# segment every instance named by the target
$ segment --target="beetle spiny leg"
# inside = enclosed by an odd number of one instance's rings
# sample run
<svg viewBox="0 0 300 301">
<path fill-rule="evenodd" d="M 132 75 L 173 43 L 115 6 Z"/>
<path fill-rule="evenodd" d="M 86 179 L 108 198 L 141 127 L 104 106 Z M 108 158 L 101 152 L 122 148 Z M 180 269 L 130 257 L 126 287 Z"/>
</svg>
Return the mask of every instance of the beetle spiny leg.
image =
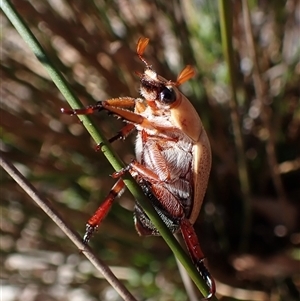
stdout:
<svg viewBox="0 0 300 301">
<path fill-rule="evenodd" d="M 95 104 L 96 105 L 91 105 L 85 108 L 79 109 L 69 109 L 61 108 L 61 112 L 65 114 L 72 115 L 87 115 L 92 114 L 95 112 L 100 111 L 103 109 L 103 105 L 101 101 L 100 101 Z"/>
<path fill-rule="evenodd" d="M 181 219 L 181 231 L 188 250 L 195 265 L 198 271 L 202 277 L 205 281 L 209 288 L 209 292 L 207 296 L 202 300 L 208 300 L 214 295 L 216 290 L 215 283 L 207 268 L 205 267 L 204 262 L 204 255 L 202 251 L 195 231 L 191 223 L 187 219 L 183 219 L 182 221 Z"/>
<path fill-rule="evenodd" d="M 108 142 L 111 143 L 115 142 L 115 141 L 124 139 L 124 138 L 121 132 L 118 132 L 118 133 L 109 139 Z"/>
<path fill-rule="evenodd" d="M 121 140 L 125 140 L 129 134 L 131 134 L 134 129 L 135 129 L 135 125 L 133 124 L 128 123 L 114 136 L 109 139 L 109 143 L 113 143 L 115 141 L 120 139 Z"/>
</svg>

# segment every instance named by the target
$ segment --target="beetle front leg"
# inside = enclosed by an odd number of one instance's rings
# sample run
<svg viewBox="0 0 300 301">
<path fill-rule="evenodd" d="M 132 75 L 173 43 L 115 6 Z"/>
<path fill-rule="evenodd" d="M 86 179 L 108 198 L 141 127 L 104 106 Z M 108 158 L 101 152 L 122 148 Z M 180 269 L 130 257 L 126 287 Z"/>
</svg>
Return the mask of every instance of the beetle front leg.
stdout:
<svg viewBox="0 0 300 301">
<path fill-rule="evenodd" d="M 206 296 L 204 300 L 208 300 L 215 294 L 216 288 L 214 280 L 207 269 L 204 264 L 204 258 L 205 258 L 201 248 L 196 234 L 192 224 L 186 219 L 182 219 L 180 223 L 181 232 L 185 242 L 188 250 L 193 261 L 202 277 L 203 277 L 209 288 L 209 292 L 207 296 Z"/>
<path fill-rule="evenodd" d="M 112 188 L 102 204 L 100 205 L 93 215 L 88 221 L 86 225 L 86 231 L 84 235 L 83 240 L 84 244 L 88 244 L 89 241 L 93 234 L 97 229 L 102 220 L 103 220 L 109 211 L 112 205 L 114 200 L 118 197 L 120 197 L 123 192 L 125 188 L 125 185 L 122 179 L 118 179 L 118 180 Z"/>
<path fill-rule="evenodd" d="M 72 115 L 87 115 L 95 113 L 105 109 L 110 110 L 107 108 L 111 107 L 130 108 L 135 106 L 136 99 L 131 97 L 124 97 L 120 98 L 114 98 L 103 101 L 98 101 L 95 105 L 91 105 L 81 109 L 69 109 L 61 108 L 61 112 L 65 114 Z"/>
</svg>

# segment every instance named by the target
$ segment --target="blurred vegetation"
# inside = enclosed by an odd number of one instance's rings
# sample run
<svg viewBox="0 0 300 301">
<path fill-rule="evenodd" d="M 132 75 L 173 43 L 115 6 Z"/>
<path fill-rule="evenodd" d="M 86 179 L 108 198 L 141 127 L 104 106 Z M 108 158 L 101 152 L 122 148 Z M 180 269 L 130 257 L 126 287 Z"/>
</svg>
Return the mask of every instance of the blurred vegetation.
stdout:
<svg viewBox="0 0 300 301">
<path fill-rule="evenodd" d="M 300 284 L 300 108 L 299 92 L 300 73 L 300 1 L 247 1 L 250 7 L 251 27 L 247 26 L 241 1 L 231 1 L 226 8 L 231 15 L 233 51 L 230 58 L 234 64 L 235 91 L 231 90 L 227 67 L 222 48 L 219 11 L 217 1 L 191 0 L 157 1 L 133 0 L 105 1 L 97 0 L 83 1 L 78 0 L 18 1 L 13 3 L 56 66 L 63 74 L 84 105 L 111 97 L 126 96 L 138 97 L 138 78 L 134 71 L 142 72 L 143 66 L 135 54 L 136 41 L 142 36 L 151 38 L 145 56 L 156 71 L 166 78 L 174 80 L 179 71 L 187 64 L 194 65 L 198 72 L 196 77 L 180 88 L 197 108 L 208 133 L 213 153 L 213 163 L 209 186 L 203 208 L 195 227 L 208 262 L 209 268 L 216 281 L 219 300 L 298 300 Z M 95 152 L 95 145 L 77 118 L 60 114 L 60 108 L 68 106 L 44 69 L 7 19 L 1 14 L 1 150 L 33 184 L 42 194 L 46 196 L 79 233 L 84 233 L 86 221 L 108 192 L 114 181 L 109 176 L 113 171 L 101 152 Z M 10 300 L 120 300 L 117 295 L 54 224 L 1 169 L 1 265 L 2 292 Z M 115 204 L 92 241 L 93 247 L 139 300 L 188 300 L 173 256 L 163 240 L 157 237 L 141 238 L 136 234 L 132 220 L 133 197 L 127 192 Z M 93 118 L 109 139 L 122 127 L 122 122 L 102 113 Z M 126 140 L 114 143 L 115 150 L 127 164 L 134 157 L 134 134 Z M 237 125 L 232 119 L 232 97 L 235 93 L 236 99 Z M 238 123 L 243 141 L 242 149 L 236 142 L 236 128 Z M 240 158 L 246 162 L 245 178 L 241 177 Z M 255 50 L 248 41 L 252 34 Z"/>
</svg>

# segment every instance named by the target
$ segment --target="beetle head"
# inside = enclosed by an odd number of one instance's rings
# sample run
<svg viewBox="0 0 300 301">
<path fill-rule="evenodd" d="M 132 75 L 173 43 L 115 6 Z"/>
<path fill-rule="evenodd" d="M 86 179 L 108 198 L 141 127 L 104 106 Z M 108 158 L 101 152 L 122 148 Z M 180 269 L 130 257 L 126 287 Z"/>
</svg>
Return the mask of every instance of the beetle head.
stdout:
<svg viewBox="0 0 300 301">
<path fill-rule="evenodd" d="M 174 90 L 174 84 L 159 76 L 156 72 L 149 68 L 146 68 L 141 78 L 141 82 L 140 91 L 141 95 L 149 102 L 155 102 L 159 106 L 167 107 L 172 106 L 173 103 L 176 102 L 177 97 L 177 93 L 176 88 Z"/>
<path fill-rule="evenodd" d="M 157 74 L 143 57 L 143 54 L 148 44 L 149 40 L 148 38 L 140 38 L 137 45 L 137 54 L 141 61 L 145 64 L 146 68 L 143 74 L 140 75 L 141 79 L 140 94 L 146 99 L 149 104 L 155 102 L 158 108 L 163 107 L 167 107 L 169 108 L 175 105 L 180 99 L 180 92 L 177 87 L 189 79 L 194 76 L 195 72 L 191 66 L 186 66 L 179 75 L 176 82 L 171 81 L 166 79 L 162 77 Z"/>
</svg>

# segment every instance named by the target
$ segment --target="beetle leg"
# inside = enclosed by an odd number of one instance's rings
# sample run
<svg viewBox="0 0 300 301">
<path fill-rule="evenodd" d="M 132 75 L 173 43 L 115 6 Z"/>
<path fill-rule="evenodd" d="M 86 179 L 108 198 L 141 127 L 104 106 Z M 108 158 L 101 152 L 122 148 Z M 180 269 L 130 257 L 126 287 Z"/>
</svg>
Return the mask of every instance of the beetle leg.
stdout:
<svg viewBox="0 0 300 301">
<path fill-rule="evenodd" d="M 128 108 L 133 107 L 137 104 L 136 103 L 137 99 L 136 98 L 128 97 L 120 97 L 118 98 L 113 98 L 103 101 L 101 101 L 105 103 L 105 107 L 107 106 Z"/>
<path fill-rule="evenodd" d="M 116 142 L 115 141 L 120 139 L 125 140 L 132 132 L 135 128 L 136 127 L 132 124 L 127 124 L 115 135 L 109 139 L 108 140 L 109 144 L 110 143 Z M 103 145 L 103 144 L 101 141 L 95 148 L 96 151 L 100 151 Z"/>
<path fill-rule="evenodd" d="M 87 115 L 104 110 L 105 110 L 121 118 L 125 121 L 149 130 L 155 131 L 157 136 L 162 137 L 169 138 L 169 136 L 161 133 L 161 131 L 174 130 L 175 128 L 166 127 L 162 126 L 158 126 L 154 123 L 138 113 L 145 111 L 145 105 L 137 99 L 129 97 L 124 97 L 122 98 L 114 98 L 103 101 L 98 101 L 95 105 L 91 105 L 81 109 L 69 109 L 61 108 L 61 112 L 65 114 L 72 115 Z M 122 137 L 122 132 L 111 138 L 112 142 Z M 125 109 L 135 107 L 135 112 Z M 126 132 L 130 127 L 129 127 L 124 131 Z M 128 135 L 129 133 L 132 131 L 128 131 Z M 131 128 L 133 131 L 133 126 Z M 98 149 L 101 147 L 99 145 Z"/>
<path fill-rule="evenodd" d="M 97 229 L 102 220 L 103 220 L 109 211 L 112 205 L 114 200 L 118 197 L 120 197 L 124 190 L 125 186 L 125 185 L 122 179 L 118 179 L 118 180 L 112 188 L 102 204 L 100 205 L 93 215 L 88 221 L 86 225 L 86 231 L 83 238 L 83 242 L 87 245 L 89 241 L 93 234 Z"/>
<path fill-rule="evenodd" d="M 188 219 L 182 219 L 180 223 L 180 226 L 182 234 L 188 250 L 192 258 L 195 265 L 196 265 L 197 269 L 209 287 L 209 291 L 208 295 L 203 299 L 205 300 L 209 300 L 215 293 L 216 289 L 214 280 L 211 276 L 207 268 L 205 267 L 204 262 L 204 255 L 202 251 L 196 234 L 194 229 L 192 225 L 189 221 Z"/>
<path fill-rule="evenodd" d="M 108 141 L 111 143 L 112 143 L 117 140 L 122 139 L 122 140 L 126 139 L 129 134 L 135 129 L 135 125 L 130 123 L 126 124 L 115 136 L 111 137 Z"/>
<path fill-rule="evenodd" d="M 71 115 L 85 115 L 92 114 L 104 110 L 108 111 L 108 112 L 116 115 L 121 118 L 125 121 L 134 124 L 139 124 L 141 127 L 153 130 L 158 130 L 156 126 L 146 118 L 136 113 L 129 110 L 123 109 L 126 108 L 133 107 L 137 99 L 132 98 L 128 97 L 122 98 L 115 98 L 104 101 L 100 101 L 93 105 L 80 109 L 66 109 L 62 108 L 60 112 Z M 143 109 L 142 103 L 141 106 L 140 110 L 144 110 Z"/>
<path fill-rule="evenodd" d="M 143 117 L 143 116 L 131 111 L 117 107 L 114 107 L 108 106 L 104 104 L 102 108 L 113 114 L 117 115 L 117 116 L 122 118 L 124 121 L 140 125 L 141 127 L 153 130 L 156 130 L 156 128 L 153 123 L 148 120 L 147 118 Z"/>
<path fill-rule="evenodd" d="M 135 177 L 135 173 L 136 173 L 142 178 L 152 183 L 160 183 L 162 182 L 159 178 L 157 174 L 154 173 L 154 172 L 143 165 L 139 163 L 135 160 L 134 160 L 125 167 L 120 170 L 113 173 L 112 176 L 114 178 L 118 178 L 122 176 L 128 171 L 132 174 L 133 177 Z"/>
<path fill-rule="evenodd" d="M 150 157 L 157 163 L 155 171 L 154 171 L 142 164 L 135 160 L 134 160 L 128 165 L 124 168 L 119 171 L 114 173 L 111 177 L 118 178 L 123 175 L 127 171 L 131 172 L 133 176 L 136 174 L 140 177 L 152 183 L 163 183 L 161 182 L 167 183 L 170 179 L 170 172 L 168 166 L 164 157 L 161 152 L 160 148 L 156 142 L 152 142 L 145 151 L 145 155 Z M 147 137 L 143 137 L 143 141 L 147 139 Z M 151 149 L 151 152 L 148 150 Z"/>
<path fill-rule="evenodd" d="M 61 112 L 66 114 L 73 115 L 85 115 L 92 114 L 102 110 L 107 108 L 105 107 L 114 106 L 126 108 L 134 107 L 135 105 L 136 100 L 135 98 L 127 97 L 123 97 L 121 98 L 114 98 L 103 101 L 98 101 L 95 105 L 91 105 L 81 109 L 69 109 L 61 108 Z"/>
<path fill-rule="evenodd" d="M 150 121 L 145 117 L 139 114 L 139 112 L 142 112 L 146 107 L 136 99 L 127 97 L 126 98 L 114 99 L 110 99 L 106 101 L 99 101 L 96 105 L 87 107 L 86 109 L 68 110 L 62 109 L 62 112 L 72 115 L 73 114 L 91 114 L 97 111 L 105 110 L 108 112 L 113 114 L 127 122 L 131 123 L 135 125 L 140 125 L 142 128 L 156 131 L 158 136 L 162 130 L 166 130 L 166 127 L 161 126 L 157 126 L 155 123 Z M 133 106 L 131 101 L 135 101 L 136 112 L 131 111 L 126 109 Z M 171 129 L 168 126 L 167 129 Z"/>
<path fill-rule="evenodd" d="M 116 142 L 115 141 L 120 139 L 125 140 L 131 133 L 135 128 L 136 127 L 132 124 L 127 124 L 115 135 L 109 139 L 108 140 L 109 144 L 110 143 Z M 99 151 L 103 148 L 101 147 L 105 144 L 102 142 L 98 144 L 97 144 L 95 148 L 95 151 Z"/>
</svg>

